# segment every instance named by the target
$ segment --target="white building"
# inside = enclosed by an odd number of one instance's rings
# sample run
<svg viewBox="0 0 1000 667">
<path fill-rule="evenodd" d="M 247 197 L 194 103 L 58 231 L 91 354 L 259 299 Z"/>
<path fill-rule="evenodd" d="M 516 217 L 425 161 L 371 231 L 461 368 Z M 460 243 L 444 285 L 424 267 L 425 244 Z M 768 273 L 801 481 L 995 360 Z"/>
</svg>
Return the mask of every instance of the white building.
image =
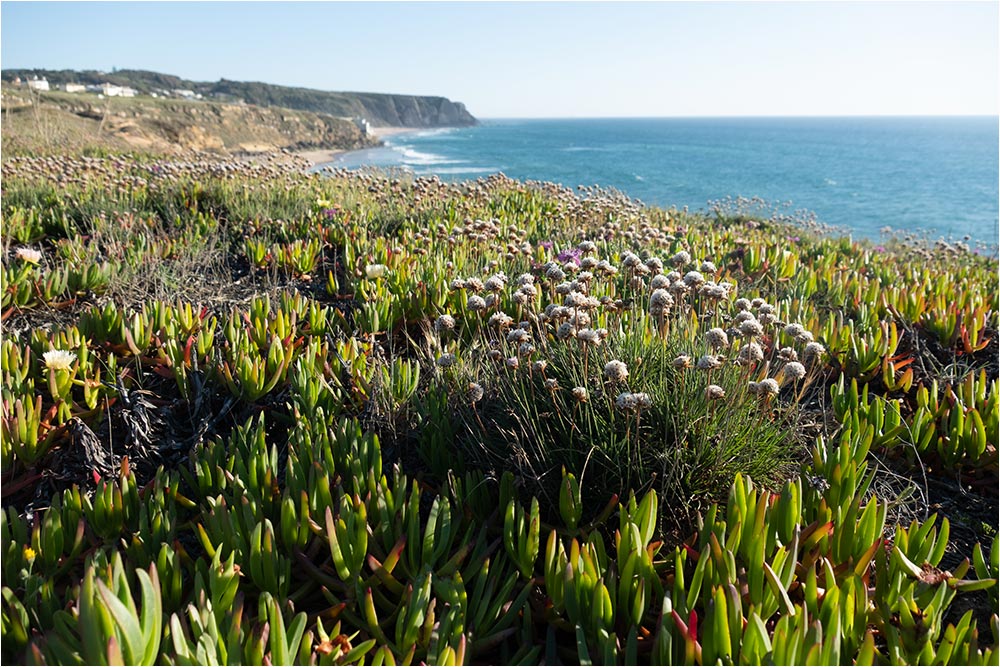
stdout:
<svg viewBox="0 0 1000 667">
<path fill-rule="evenodd" d="M 49 91 L 50 89 L 49 83 L 45 78 L 39 79 L 36 76 L 31 79 L 27 81 L 28 88 L 33 90 L 40 91 Z"/>
<path fill-rule="evenodd" d="M 184 89 L 174 89 L 172 92 L 174 96 L 186 99 L 195 99 L 200 96 L 196 95 L 195 91 Z"/>
<path fill-rule="evenodd" d="M 60 87 L 66 92 L 71 93 L 81 93 L 86 91 L 87 87 L 83 84 L 71 83 L 67 83 Z"/>
</svg>

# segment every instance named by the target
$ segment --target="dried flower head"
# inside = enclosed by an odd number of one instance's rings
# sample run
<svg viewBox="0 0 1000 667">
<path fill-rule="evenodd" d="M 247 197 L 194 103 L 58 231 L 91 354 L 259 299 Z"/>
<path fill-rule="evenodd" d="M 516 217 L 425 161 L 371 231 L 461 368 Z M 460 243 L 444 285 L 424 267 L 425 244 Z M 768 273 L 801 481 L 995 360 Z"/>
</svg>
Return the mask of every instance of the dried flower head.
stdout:
<svg viewBox="0 0 1000 667">
<path fill-rule="evenodd" d="M 599 346 L 602 340 L 598 331 L 588 328 L 578 330 L 577 335 L 577 340 L 584 344 L 589 345 L 594 347 Z"/>
<path fill-rule="evenodd" d="M 804 353 L 804 358 L 808 360 L 814 358 L 818 360 L 822 358 L 825 355 L 826 351 L 825 347 L 821 344 L 817 342 L 810 342 L 805 346 Z"/>
<path fill-rule="evenodd" d="M 686 285 L 693 288 L 698 286 L 705 282 L 704 276 L 699 271 L 690 271 L 684 275 L 683 280 Z"/>
<path fill-rule="evenodd" d="M 438 357 L 436 361 L 437 365 L 442 368 L 448 368 L 454 365 L 456 360 L 456 356 L 450 353 L 446 353 Z"/>
<path fill-rule="evenodd" d="M 718 350 L 728 346 L 729 343 L 727 335 L 723 329 L 716 327 L 706 332 L 705 336 L 707 344 L 714 350 Z"/>
<path fill-rule="evenodd" d="M 605 365 L 604 374 L 607 378 L 613 382 L 623 382 L 628 377 L 629 373 L 627 366 L 624 362 L 617 360 L 612 360 Z"/>
<path fill-rule="evenodd" d="M 618 409 L 626 411 L 632 411 L 638 408 L 638 404 L 634 394 L 630 392 L 621 392 L 616 399 L 615 404 Z"/>
<path fill-rule="evenodd" d="M 485 300 L 481 297 L 477 295 L 473 295 L 468 298 L 467 303 L 467 308 L 473 312 L 477 312 L 486 309 L 487 305 Z"/>
<path fill-rule="evenodd" d="M 505 364 L 507 368 L 514 370 L 518 369 L 520 365 L 519 359 L 516 357 L 510 357 L 505 360 Z"/>
<path fill-rule="evenodd" d="M 762 348 L 757 342 L 750 342 L 741 347 L 737 356 L 737 360 L 740 364 L 755 363 L 762 361 L 764 358 L 764 353 Z"/>
<path fill-rule="evenodd" d="M 763 327 L 760 322 L 755 319 L 749 319 L 740 323 L 738 328 L 741 335 L 748 337 L 761 336 L 763 333 Z"/>
<path fill-rule="evenodd" d="M 670 284 L 670 280 L 666 276 L 662 274 L 658 274 L 653 277 L 650 282 L 650 288 L 654 290 L 659 289 L 664 289 L 668 288 Z"/>
<path fill-rule="evenodd" d="M 783 330 L 785 334 L 792 338 L 796 338 L 800 335 L 805 331 L 804 327 L 800 324 L 796 323 L 790 323 L 785 326 Z"/>
<path fill-rule="evenodd" d="M 597 248 L 596 244 L 591 241 L 583 241 L 578 245 L 578 249 L 584 253 L 589 253 L 596 252 Z"/>
<path fill-rule="evenodd" d="M 699 271 L 705 273 L 714 274 L 718 272 L 716 265 L 710 261 L 704 259 L 699 266 Z"/>
<path fill-rule="evenodd" d="M 484 395 L 484 391 L 481 385 L 470 381 L 466 394 L 467 399 L 469 403 L 473 404 L 481 400 Z"/>
<path fill-rule="evenodd" d="M 519 327 L 514 329 L 507 333 L 506 339 L 508 343 L 521 343 L 529 340 L 530 336 L 529 332 L 522 328 Z"/>
<path fill-rule="evenodd" d="M 720 385 L 711 384 L 706 387 L 704 394 L 705 399 L 710 400 L 718 400 L 725 397 L 725 391 Z"/>
<path fill-rule="evenodd" d="M 697 368 L 701 370 L 711 370 L 719 368 L 723 365 L 724 359 L 723 357 L 716 355 L 712 355 L 706 354 L 699 358 L 697 362 Z"/>
<path fill-rule="evenodd" d="M 532 343 L 528 342 L 524 342 L 519 345 L 518 352 L 519 356 L 523 357 L 527 357 L 534 353 L 536 348 Z"/>
<path fill-rule="evenodd" d="M 558 389 L 558 380 L 553 378 L 549 378 L 544 381 L 544 386 L 547 390 L 554 391 Z"/>
<path fill-rule="evenodd" d="M 492 314 L 488 321 L 488 326 L 496 326 L 501 328 L 505 328 L 509 326 L 513 323 L 513 318 L 502 312 L 497 312 Z"/>
<path fill-rule="evenodd" d="M 777 381 L 772 378 L 767 378 L 759 382 L 749 382 L 748 387 L 751 393 L 764 396 L 770 396 L 777 395 L 779 391 L 779 386 Z"/>
<path fill-rule="evenodd" d="M 456 325 L 455 319 L 451 315 L 445 314 L 437 318 L 434 325 L 435 330 L 439 333 L 446 331 L 450 331 L 454 329 Z"/>
<path fill-rule="evenodd" d="M 572 394 L 575 400 L 579 402 L 587 402 L 589 395 L 587 389 L 581 386 L 579 386 L 572 389 Z"/>
<path fill-rule="evenodd" d="M 734 303 L 735 307 L 740 311 L 748 311 L 751 307 L 751 303 L 749 299 L 743 298 L 738 298 Z"/>
<path fill-rule="evenodd" d="M 673 367 L 679 369 L 687 369 L 692 367 L 694 363 L 692 358 L 687 355 L 680 355 L 672 361 Z"/>
<path fill-rule="evenodd" d="M 548 364 L 547 360 L 537 360 L 532 363 L 531 368 L 532 372 L 542 374 L 544 374 Z"/>
<path fill-rule="evenodd" d="M 804 377 L 806 373 L 805 367 L 801 363 L 794 361 L 784 364 L 783 371 L 785 377 L 794 382 Z"/>
<path fill-rule="evenodd" d="M 787 362 L 797 361 L 798 357 L 797 353 L 793 348 L 789 347 L 784 347 L 779 350 L 778 354 L 778 358 L 782 361 Z"/>
<path fill-rule="evenodd" d="M 685 266 L 691 262 L 691 257 L 689 253 L 683 250 L 678 252 L 671 257 L 671 263 L 676 266 L 681 267 Z"/>
</svg>

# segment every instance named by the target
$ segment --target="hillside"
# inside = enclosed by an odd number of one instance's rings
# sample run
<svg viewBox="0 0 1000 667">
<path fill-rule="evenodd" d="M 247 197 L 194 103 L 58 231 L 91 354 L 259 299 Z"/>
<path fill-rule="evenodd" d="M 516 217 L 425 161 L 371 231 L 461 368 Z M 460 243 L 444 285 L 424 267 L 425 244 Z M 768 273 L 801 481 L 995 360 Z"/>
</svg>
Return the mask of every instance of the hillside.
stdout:
<svg viewBox="0 0 1000 667">
<path fill-rule="evenodd" d="M 419 96 L 376 93 L 334 92 L 253 82 L 242 82 L 223 79 L 217 82 L 197 82 L 170 75 L 142 70 L 120 70 L 110 73 L 92 71 L 25 69 L 5 69 L 0 76 L 4 82 L 11 82 L 17 77 L 24 79 L 34 76 L 47 79 L 53 87 L 65 83 L 97 84 L 105 82 L 132 87 L 145 94 L 161 91 L 189 90 L 215 101 L 243 102 L 260 106 L 273 106 L 345 117 L 363 117 L 376 126 L 424 127 L 467 126 L 476 124 L 476 119 L 468 112 L 463 104 L 438 96 Z"/>
<path fill-rule="evenodd" d="M 43 93 L 35 106 L 26 91 L 5 87 L 3 91 L 2 143 L 5 154 L 99 151 L 137 151 L 162 154 L 178 154 L 190 151 L 227 155 L 288 150 L 321 149 L 350 149 L 372 144 L 374 140 L 364 135 L 353 122 L 325 114 L 269 107 L 212 102 L 199 102 L 146 97 L 101 99 L 91 94 Z"/>
</svg>

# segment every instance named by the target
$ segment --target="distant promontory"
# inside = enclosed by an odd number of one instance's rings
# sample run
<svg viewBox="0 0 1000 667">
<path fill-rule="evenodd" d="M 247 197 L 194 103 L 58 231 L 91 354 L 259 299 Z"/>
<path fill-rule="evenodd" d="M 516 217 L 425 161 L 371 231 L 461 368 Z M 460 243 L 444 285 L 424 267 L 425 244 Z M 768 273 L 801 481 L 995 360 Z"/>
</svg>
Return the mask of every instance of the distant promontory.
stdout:
<svg viewBox="0 0 1000 667">
<path fill-rule="evenodd" d="M 167 97 L 191 97 L 210 101 L 282 108 L 320 113 L 343 118 L 364 118 L 371 126 L 389 126 L 423 128 L 465 126 L 475 125 L 477 121 L 462 104 L 439 96 L 422 96 L 381 93 L 335 92 L 254 82 L 242 82 L 223 79 L 216 82 L 197 82 L 166 74 L 142 70 L 116 70 L 112 72 L 32 69 L 3 69 L 2 80 L 11 83 L 17 80 L 46 80 L 50 87 L 111 85 L 130 89 L 139 94 Z"/>
</svg>

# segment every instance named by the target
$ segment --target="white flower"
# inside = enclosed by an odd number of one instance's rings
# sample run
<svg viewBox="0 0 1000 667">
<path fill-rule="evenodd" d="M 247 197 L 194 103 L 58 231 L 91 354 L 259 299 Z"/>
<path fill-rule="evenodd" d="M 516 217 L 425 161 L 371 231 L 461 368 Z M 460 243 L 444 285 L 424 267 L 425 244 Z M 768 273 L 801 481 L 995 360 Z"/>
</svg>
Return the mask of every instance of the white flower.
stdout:
<svg viewBox="0 0 1000 667">
<path fill-rule="evenodd" d="M 748 387 L 751 392 L 760 395 L 777 395 L 779 391 L 779 386 L 776 380 L 772 378 L 767 378 L 759 382 L 749 382 Z"/>
<path fill-rule="evenodd" d="M 497 276 L 491 276 L 484 284 L 484 288 L 488 291 L 494 292 L 498 292 L 502 290 L 504 286 L 504 281 Z"/>
<path fill-rule="evenodd" d="M 533 362 L 531 366 L 532 372 L 537 373 L 543 374 L 549 363 L 545 360 L 538 360 Z"/>
<path fill-rule="evenodd" d="M 534 276 L 529 273 L 524 273 L 517 277 L 517 286 L 522 287 L 525 285 L 532 285 L 534 282 Z"/>
<path fill-rule="evenodd" d="M 460 278 L 456 278 L 451 281 L 449 286 L 450 290 L 455 291 L 465 289 L 466 285 L 466 282 Z"/>
<path fill-rule="evenodd" d="M 74 362 L 77 358 L 76 354 L 70 351 L 53 349 L 43 354 L 43 358 L 46 368 L 56 370 L 69 370 Z"/>
<path fill-rule="evenodd" d="M 591 241 L 583 241 L 578 245 L 578 249 L 585 253 L 589 253 L 596 252 L 597 248 L 596 244 Z"/>
<path fill-rule="evenodd" d="M 371 279 L 378 279 L 383 277 L 387 271 L 387 267 L 383 264 L 370 264 L 365 267 L 366 278 Z"/>
<path fill-rule="evenodd" d="M 496 326 L 503 328 L 510 326 L 514 319 L 502 312 L 497 312 L 489 317 L 488 324 L 490 326 Z"/>
<path fill-rule="evenodd" d="M 736 326 L 746 321 L 755 319 L 753 313 L 748 310 L 740 310 L 736 315 L 733 320 Z"/>
<path fill-rule="evenodd" d="M 565 273 L 560 267 L 556 266 L 551 266 L 546 272 L 546 278 L 553 282 L 559 283 L 565 279 Z"/>
<path fill-rule="evenodd" d="M 15 257 L 23 261 L 36 265 L 40 262 L 42 255 L 41 251 L 26 247 L 19 247 L 15 252 Z"/>
<path fill-rule="evenodd" d="M 558 380 L 553 378 L 549 378 L 544 381 L 545 388 L 551 391 L 558 389 Z"/>
<path fill-rule="evenodd" d="M 651 398 L 648 394 L 643 392 L 639 392 L 634 394 L 633 395 L 636 401 L 638 409 L 647 409 L 652 407 L 652 402 Z"/>
<path fill-rule="evenodd" d="M 693 361 L 691 357 L 687 355 L 680 355 L 674 359 L 672 363 L 673 367 L 679 369 L 685 369 L 693 367 Z"/>
<path fill-rule="evenodd" d="M 605 365 L 604 372 L 605 376 L 613 382 L 622 382 L 628 377 L 629 373 L 626 364 L 618 360 L 612 360 Z"/>
<path fill-rule="evenodd" d="M 579 386 L 572 389 L 572 394 L 578 402 L 587 402 L 589 395 L 585 387 Z"/>
<path fill-rule="evenodd" d="M 741 311 L 748 311 L 751 306 L 751 301 L 745 298 L 738 298 L 734 303 L 736 308 Z"/>
<path fill-rule="evenodd" d="M 717 273 L 718 269 L 711 261 L 706 260 L 700 263 L 699 269 L 701 272 L 708 273 L 712 274 Z"/>
<path fill-rule="evenodd" d="M 664 289 L 655 289 L 650 296 L 650 305 L 649 309 L 651 314 L 658 315 L 662 314 L 674 304 L 674 300 L 670 293 Z"/>
<path fill-rule="evenodd" d="M 517 357 L 511 357 L 506 359 L 505 364 L 508 368 L 515 370 L 519 367 L 520 363 Z"/>
<path fill-rule="evenodd" d="M 481 385 L 474 382 L 470 382 L 467 391 L 466 396 L 470 404 L 471 403 L 475 403 L 482 399 L 484 395 L 484 391 Z"/>
<path fill-rule="evenodd" d="M 478 311 L 483 310 L 487 307 L 485 300 L 481 297 L 477 295 L 473 295 L 468 298 L 467 305 L 468 309 L 474 312 Z"/>
<path fill-rule="evenodd" d="M 465 285 L 466 289 L 475 292 L 483 291 L 484 287 L 483 282 L 478 278 L 474 277 L 470 277 L 465 280 Z"/>
<path fill-rule="evenodd" d="M 520 344 L 518 351 L 519 356 L 523 357 L 527 357 L 534 353 L 536 349 L 534 345 L 529 342 L 524 342 Z"/>
</svg>

